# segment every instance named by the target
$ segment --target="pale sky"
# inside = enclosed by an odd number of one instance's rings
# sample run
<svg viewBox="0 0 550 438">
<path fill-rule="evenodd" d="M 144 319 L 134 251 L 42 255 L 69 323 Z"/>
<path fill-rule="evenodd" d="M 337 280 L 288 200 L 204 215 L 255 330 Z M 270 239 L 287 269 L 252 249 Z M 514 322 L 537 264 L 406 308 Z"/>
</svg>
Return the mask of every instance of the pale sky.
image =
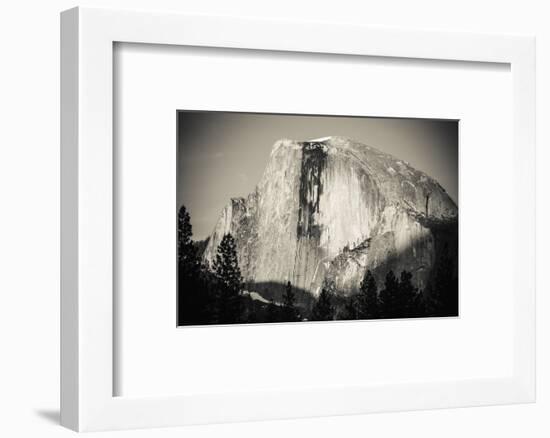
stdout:
<svg viewBox="0 0 550 438">
<path fill-rule="evenodd" d="M 232 197 L 245 197 L 253 191 L 260 178 L 267 163 L 272 146 L 278 139 L 287 138 L 301 141 L 329 136 L 344 136 L 369 145 L 408 162 L 414 167 L 435 178 L 445 189 L 453 200 L 458 204 L 458 122 L 437 120 L 314 116 L 246 113 L 208 112 L 194 112 L 178 111 L 178 172 L 177 205 L 185 204 L 191 216 L 194 239 L 203 239 L 210 235 L 222 209 Z"/>
</svg>

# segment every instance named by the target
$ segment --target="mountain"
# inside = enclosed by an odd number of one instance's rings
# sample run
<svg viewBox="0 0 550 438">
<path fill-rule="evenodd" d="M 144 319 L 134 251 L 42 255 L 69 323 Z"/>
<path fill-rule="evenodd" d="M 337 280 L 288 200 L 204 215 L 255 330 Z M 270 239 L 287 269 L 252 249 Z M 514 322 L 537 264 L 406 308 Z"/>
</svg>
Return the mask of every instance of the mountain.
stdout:
<svg viewBox="0 0 550 438">
<path fill-rule="evenodd" d="M 310 141 L 280 140 L 274 144 L 265 171 L 255 190 L 245 198 L 233 198 L 225 206 L 204 250 L 203 259 L 211 264 L 215 258 L 216 250 L 225 233 L 231 233 L 236 241 L 239 264 L 248 289 L 278 300 L 288 280 L 302 293 L 297 298 L 302 302 L 319 295 L 323 281 L 333 281 L 339 294 L 348 295 L 357 290 L 366 269 L 372 270 L 379 285 L 383 284 L 387 271 L 392 268 L 397 276 L 403 269 L 413 273 L 413 281 L 419 289 L 425 289 L 433 277 L 438 258 L 446 251 L 453 258 L 456 270 L 458 249 L 458 208 L 438 182 L 405 162 L 369 146 L 344 137 L 329 137 Z"/>
</svg>

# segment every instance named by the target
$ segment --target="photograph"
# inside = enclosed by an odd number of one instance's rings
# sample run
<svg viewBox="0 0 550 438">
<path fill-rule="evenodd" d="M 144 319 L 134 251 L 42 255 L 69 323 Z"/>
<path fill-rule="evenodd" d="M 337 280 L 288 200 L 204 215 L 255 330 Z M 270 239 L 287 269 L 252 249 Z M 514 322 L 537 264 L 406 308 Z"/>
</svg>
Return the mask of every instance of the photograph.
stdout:
<svg viewBox="0 0 550 438">
<path fill-rule="evenodd" d="M 459 120 L 200 111 L 178 110 L 177 114 L 177 326 L 326 321 L 459 317 L 459 246 L 458 242 Z"/>
</svg>

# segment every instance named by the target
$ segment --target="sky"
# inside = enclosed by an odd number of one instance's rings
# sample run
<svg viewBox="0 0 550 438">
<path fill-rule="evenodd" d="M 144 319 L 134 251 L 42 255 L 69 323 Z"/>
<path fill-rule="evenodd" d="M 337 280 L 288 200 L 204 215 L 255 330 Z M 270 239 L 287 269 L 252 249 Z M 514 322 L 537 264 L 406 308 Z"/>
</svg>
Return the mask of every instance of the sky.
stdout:
<svg viewBox="0 0 550 438">
<path fill-rule="evenodd" d="M 210 235 L 223 208 L 232 197 L 245 197 L 254 190 L 267 164 L 272 145 L 279 139 L 286 138 L 301 141 L 330 136 L 344 136 L 369 145 L 405 161 L 436 179 L 458 205 L 458 121 L 417 119 L 315 116 L 245 113 L 179 111 L 177 127 L 177 200 L 178 208 L 184 203 L 190 214 L 194 240 L 201 240 Z"/>
</svg>

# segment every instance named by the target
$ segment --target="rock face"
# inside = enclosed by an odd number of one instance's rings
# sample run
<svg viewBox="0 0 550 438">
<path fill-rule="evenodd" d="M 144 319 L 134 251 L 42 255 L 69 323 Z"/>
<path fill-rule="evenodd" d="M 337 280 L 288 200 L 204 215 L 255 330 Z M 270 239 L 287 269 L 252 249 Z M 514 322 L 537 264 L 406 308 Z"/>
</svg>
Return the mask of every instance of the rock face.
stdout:
<svg viewBox="0 0 550 438">
<path fill-rule="evenodd" d="M 397 273 L 405 269 L 413 273 L 413 279 L 419 289 L 425 288 L 433 274 L 435 262 L 442 248 L 457 256 L 458 208 L 442 187 L 432 178 L 402 161 L 369 146 L 341 137 L 328 137 L 324 139 L 307 141 L 281 140 L 274 144 L 266 169 L 254 192 L 246 198 L 233 198 L 224 208 L 202 256 L 210 263 L 215 259 L 216 249 L 225 233 L 231 233 L 236 241 L 240 266 L 248 289 L 277 297 L 288 280 L 306 294 L 317 296 L 324 281 L 333 281 L 339 293 L 350 294 L 357 290 L 366 269 L 371 269 L 380 284 L 389 268 Z"/>
</svg>

